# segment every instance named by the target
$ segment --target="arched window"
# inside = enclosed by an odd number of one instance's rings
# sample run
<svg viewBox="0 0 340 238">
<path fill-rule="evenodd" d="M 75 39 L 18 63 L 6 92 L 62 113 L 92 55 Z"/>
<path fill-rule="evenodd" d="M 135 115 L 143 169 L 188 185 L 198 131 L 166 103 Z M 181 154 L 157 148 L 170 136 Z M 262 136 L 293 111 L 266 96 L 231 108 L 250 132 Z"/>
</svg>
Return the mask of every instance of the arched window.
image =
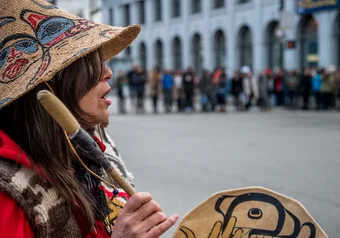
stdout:
<svg viewBox="0 0 340 238">
<path fill-rule="evenodd" d="M 163 45 L 161 40 L 159 39 L 158 39 L 155 44 L 155 57 L 156 63 L 162 71 L 164 65 L 163 64 Z"/>
<path fill-rule="evenodd" d="M 147 70 L 147 59 L 146 46 L 144 42 L 143 42 L 141 43 L 140 44 L 139 49 L 139 53 L 140 63 L 141 67 L 145 70 Z"/>
<path fill-rule="evenodd" d="M 318 31 L 318 24 L 315 18 L 314 17 L 310 15 L 305 15 L 301 20 L 299 26 L 299 32 L 298 36 L 299 38 L 300 60 L 300 64 L 301 68 L 317 66 L 318 64 L 319 59 L 318 52 L 318 39 L 317 35 Z"/>
<path fill-rule="evenodd" d="M 340 68 L 340 12 L 336 18 L 335 23 L 335 34 L 336 50 L 336 63 L 338 68 Z"/>
<path fill-rule="evenodd" d="M 173 55 L 173 69 L 176 69 L 181 70 L 182 68 L 182 48 L 181 41 L 179 37 L 175 37 L 173 41 L 173 51 L 172 49 Z"/>
<path fill-rule="evenodd" d="M 252 37 L 251 32 L 248 26 L 244 26 L 240 29 L 239 34 L 239 41 L 238 39 L 239 45 L 238 44 L 239 52 L 239 66 L 241 67 L 246 65 L 252 68 L 253 64 L 253 60 Z"/>
<path fill-rule="evenodd" d="M 226 61 L 226 41 L 224 33 L 222 30 L 217 30 L 214 36 L 214 47 L 215 63 L 215 67 L 225 67 Z"/>
<path fill-rule="evenodd" d="M 266 32 L 266 42 L 265 40 L 267 55 L 267 67 L 273 69 L 281 66 L 281 61 L 280 44 L 281 44 L 280 40 L 276 35 L 276 33 L 279 27 L 279 23 L 276 21 L 272 21 L 268 26 Z"/>
<path fill-rule="evenodd" d="M 202 42 L 201 37 L 197 32 L 193 37 L 192 40 L 192 59 L 193 67 L 196 73 L 196 74 L 200 74 L 202 70 L 203 62 L 203 53 L 202 55 L 203 50 L 203 46 Z"/>
</svg>

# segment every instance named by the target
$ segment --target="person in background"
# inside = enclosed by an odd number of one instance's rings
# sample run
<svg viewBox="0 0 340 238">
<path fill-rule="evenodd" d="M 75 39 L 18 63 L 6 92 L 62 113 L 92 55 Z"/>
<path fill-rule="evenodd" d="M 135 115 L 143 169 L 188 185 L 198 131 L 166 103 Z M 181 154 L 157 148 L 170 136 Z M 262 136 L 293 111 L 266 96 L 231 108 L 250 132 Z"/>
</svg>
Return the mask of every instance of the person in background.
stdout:
<svg viewBox="0 0 340 238">
<path fill-rule="evenodd" d="M 335 92 L 335 79 L 334 72 L 335 70 L 334 66 L 327 66 L 325 69 L 324 73 L 324 77 L 322 79 L 322 84 L 321 89 L 322 99 L 323 109 L 327 109 L 325 110 L 331 109 L 334 105 L 333 100 Z"/>
<path fill-rule="evenodd" d="M 187 70 L 183 75 L 183 80 L 182 82 L 185 102 L 184 103 L 185 108 L 185 112 L 192 112 L 194 109 L 193 101 L 194 99 L 195 81 L 195 75 L 192 68 L 190 67 L 189 66 Z"/>
<path fill-rule="evenodd" d="M 268 81 L 265 75 L 265 72 L 261 72 L 259 75 L 258 82 L 259 96 L 258 105 L 262 111 L 264 111 L 268 110 Z"/>
<path fill-rule="evenodd" d="M 336 94 L 336 107 L 339 111 L 340 109 L 340 69 L 337 69 L 335 73 L 335 78 Z"/>
<path fill-rule="evenodd" d="M 280 108 L 284 106 L 284 74 L 282 70 L 281 69 L 277 69 L 276 74 L 274 78 L 274 91 L 276 98 L 276 106 Z"/>
<path fill-rule="evenodd" d="M 133 79 L 133 82 L 135 86 L 137 102 L 136 113 L 145 113 L 144 101 L 145 93 L 145 87 L 147 79 L 147 77 L 146 73 L 143 68 L 139 67 L 138 66 L 137 73 Z"/>
<path fill-rule="evenodd" d="M 216 87 L 216 101 L 217 111 L 224 112 L 226 112 L 226 106 L 227 102 L 226 100 L 228 87 L 227 89 L 227 76 L 224 70 L 222 70 L 220 76 L 219 74 L 219 79 L 217 84 Z"/>
<path fill-rule="evenodd" d="M 252 106 L 253 102 L 257 102 L 259 95 L 258 87 L 256 78 L 253 75 L 249 67 L 243 67 L 242 71 L 244 76 L 243 81 L 243 85 L 245 100 L 245 110 L 250 110 L 251 106 Z"/>
<path fill-rule="evenodd" d="M 212 79 L 210 73 L 206 70 L 204 68 L 202 75 L 201 79 L 200 79 L 198 87 L 199 87 L 201 99 L 201 108 L 202 112 L 206 112 L 214 110 L 213 109 L 213 90 Z"/>
<path fill-rule="evenodd" d="M 298 86 L 299 86 L 299 80 L 298 75 L 296 70 L 294 69 L 288 73 L 287 82 L 286 81 L 287 85 L 287 106 L 292 109 L 295 109 L 297 105 L 296 99 Z"/>
<path fill-rule="evenodd" d="M 242 78 L 240 77 L 240 73 L 239 71 L 235 71 L 231 81 L 231 93 L 233 97 L 234 105 L 236 110 L 239 111 L 241 110 L 241 105 L 240 98 L 241 94 L 243 91 L 243 87 Z"/>
<path fill-rule="evenodd" d="M 268 109 L 270 110 L 274 105 L 274 80 L 272 70 L 270 68 L 266 68 L 265 72 L 265 76 L 267 80 L 268 99 Z"/>
<path fill-rule="evenodd" d="M 168 114 L 169 113 L 172 111 L 172 99 L 174 84 L 174 80 L 169 70 L 164 70 L 164 74 L 162 80 L 162 86 L 164 98 L 164 104 L 165 110 Z"/>
<path fill-rule="evenodd" d="M 300 89 L 303 99 L 303 105 L 302 109 L 304 110 L 308 110 L 309 108 L 309 98 L 312 85 L 312 78 L 311 73 L 309 68 L 307 68 L 305 69 L 300 81 Z"/>
<path fill-rule="evenodd" d="M 137 100 L 136 89 L 135 80 L 133 80 L 137 77 L 138 73 L 138 66 L 134 64 L 131 69 L 127 74 L 129 89 L 130 100 L 132 109 L 136 109 L 137 104 Z"/>
<path fill-rule="evenodd" d="M 322 107 L 321 93 L 322 81 L 322 76 L 324 73 L 324 69 L 320 69 L 322 70 L 317 70 L 312 79 L 312 88 L 315 99 L 316 106 L 316 110 L 320 110 Z"/>
<path fill-rule="evenodd" d="M 174 74 L 174 95 L 173 97 L 176 102 L 177 106 L 177 110 L 178 112 L 182 112 L 183 110 L 183 85 L 182 87 L 183 82 L 182 75 L 180 71 L 178 70 L 176 70 Z"/>
<path fill-rule="evenodd" d="M 118 74 L 118 76 L 115 80 L 115 86 L 117 91 L 118 101 L 118 110 L 120 114 L 125 114 L 126 112 L 125 98 L 126 96 L 126 89 L 128 81 L 128 79 L 126 78 L 123 70 L 120 70 Z"/>
<path fill-rule="evenodd" d="M 153 112 L 153 113 L 157 114 L 158 112 L 158 105 L 159 97 L 161 93 L 161 73 L 158 66 L 155 66 L 152 71 L 149 75 L 149 79 L 150 95 L 152 100 Z"/>
</svg>

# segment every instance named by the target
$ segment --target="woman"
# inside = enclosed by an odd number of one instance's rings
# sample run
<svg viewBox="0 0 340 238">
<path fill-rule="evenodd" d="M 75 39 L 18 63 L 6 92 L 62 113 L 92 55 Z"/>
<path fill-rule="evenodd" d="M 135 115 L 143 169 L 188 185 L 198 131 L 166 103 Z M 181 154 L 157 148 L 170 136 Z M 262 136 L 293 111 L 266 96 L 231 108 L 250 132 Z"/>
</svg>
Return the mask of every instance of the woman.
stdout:
<svg viewBox="0 0 340 238">
<path fill-rule="evenodd" d="M 159 97 L 161 90 L 161 74 L 158 66 L 154 67 L 149 77 L 150 93 L 151 98 L 152 98 L 153 111 L 156 115 L 158 112 L 158 103 Z"/>
<path fill-rule="evenodd" d="M 86 167 L 76 157 L 62 130 L 37 101 L 37 92 L 43 89 L 50 89 L 67 106 L 82 126 L 94 139 L 103 151 L 107 153 L 104 143 L 97 138 L 95 130 L 108 121 L 111 101 L 105 96 L 111 91 L 107 81 L 112 77 L 112 72 L 105 66 L 104 62 L 118 53 L 129 45 L 139 33 L 141 27 L 135 26 L 123 28 L 100 25 L 77 17 L 62 11 L 42 0 L 4 0 L 0 6 L 0 76 L 0 209 L 0 234 L 4 237 L 158 237 L 176 222 L 178 216 L 165 217 L 159 206 L 148 193 L 137 193 L 129 199 L 118 187 L 113 192 L 102 185 L 104 175 L 103 170 L 98 164 L 84 160 Z M 106 183 L 114 184 L 114 181 Z"/>
</svg>

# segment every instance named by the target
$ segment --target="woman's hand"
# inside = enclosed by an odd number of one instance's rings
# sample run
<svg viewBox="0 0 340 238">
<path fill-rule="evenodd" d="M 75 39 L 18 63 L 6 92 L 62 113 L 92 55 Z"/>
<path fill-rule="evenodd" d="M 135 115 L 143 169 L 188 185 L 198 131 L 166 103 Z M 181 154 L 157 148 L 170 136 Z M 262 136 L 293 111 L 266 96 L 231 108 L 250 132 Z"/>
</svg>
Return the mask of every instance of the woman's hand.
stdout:
<svg viewBox="0 0 340 238">
<path fill-rule="evenodd" d="M 161 207 L 154 201 L 149 193 L 140 192 L 133 195 L 128 201 L 123 209 L 119 215 L 115 224 L 114 229 L 111 238 L 156 238 L 160 236 L 167 231 L 170 227 L 174 225 L 178 219 L 178 215 L 173 215 L 168 218 L 162 211 Z"/>
</svg>

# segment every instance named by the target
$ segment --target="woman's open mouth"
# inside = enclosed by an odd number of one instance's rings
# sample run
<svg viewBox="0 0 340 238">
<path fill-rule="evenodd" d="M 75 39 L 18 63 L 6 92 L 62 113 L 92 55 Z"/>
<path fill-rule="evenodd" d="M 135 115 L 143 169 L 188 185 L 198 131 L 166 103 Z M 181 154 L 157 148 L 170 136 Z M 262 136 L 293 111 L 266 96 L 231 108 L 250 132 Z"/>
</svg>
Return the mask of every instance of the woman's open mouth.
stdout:
<svg viewBox="0 0 340 238">
<path fill-rule="evenodd" d="M 107 97 L 107 96 L 111 89 L 108 89 L 106 92 L 101 98 L 107 105 L 111 105 L 112 103 L 112 101 L 108 98 Z"/>
</svg>

